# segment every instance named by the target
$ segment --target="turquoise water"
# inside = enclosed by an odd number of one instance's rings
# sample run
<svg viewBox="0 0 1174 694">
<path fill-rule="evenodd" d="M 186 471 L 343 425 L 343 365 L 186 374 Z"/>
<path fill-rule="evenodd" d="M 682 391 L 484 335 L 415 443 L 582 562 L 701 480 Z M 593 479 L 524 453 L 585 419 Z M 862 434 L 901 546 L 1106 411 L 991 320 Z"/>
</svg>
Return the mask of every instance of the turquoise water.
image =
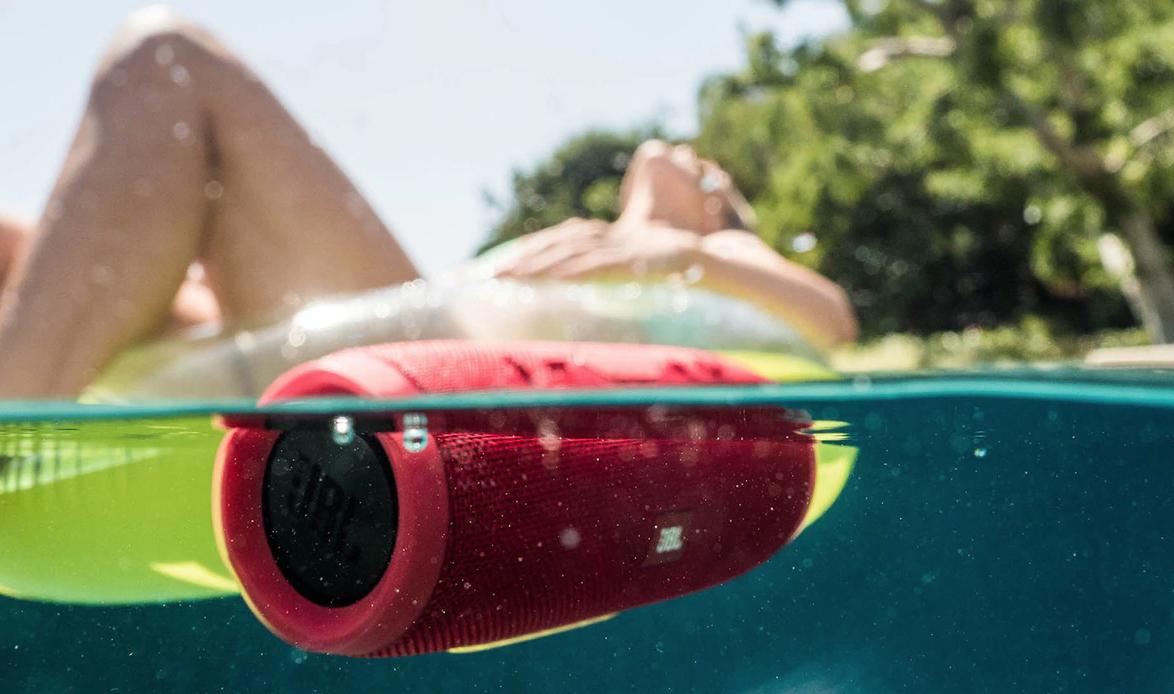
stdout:
<svg viewBox="0 0 1174 694">
<path fill-rule="evenodd" d="M 697 691 L 765 692 L 788 691 L 1171 691 L 1174 683 L 1174 383 L 1167 374 L 1002 372 L 926 379 L 875 379 L 757 389 L 657 393 L 658 398 L 769 401 L 807 410 L 817 419 L 845 420 L 861 455 L 849 483 L 832 510 L 775 558 L 751 573 L 712 590 L 629 612 L 598 626 L 503 649 L 468 655 L 445 654 L 384 661 L 353 660 L 302 653 L 272 638 L 237 598 L 151 607 L 75 607 L 0 599 L 0 674 L 20 691 L 236 691 L 268 688 L 283 691 Z M 640 396 L 578 395 L 584 404 Z M 485 406 L 485 401 L 465 398 L 465 406 Z"/>
</svg>

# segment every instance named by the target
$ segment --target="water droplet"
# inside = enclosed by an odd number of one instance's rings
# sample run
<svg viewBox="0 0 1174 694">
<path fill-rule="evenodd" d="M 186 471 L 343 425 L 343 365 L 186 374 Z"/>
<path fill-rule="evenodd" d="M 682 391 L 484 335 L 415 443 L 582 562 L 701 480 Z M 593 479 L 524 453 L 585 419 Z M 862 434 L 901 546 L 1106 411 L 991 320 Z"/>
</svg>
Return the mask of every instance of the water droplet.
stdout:
<svg viewBox="0 0 1174 694">
<path fill-rule="evenodd" d="M 1042 211 L 1040 207 L 1034 204 L 1030 204 L 1023 210 L 1023 218 L 1026 223 L 1030 225 L 1038 224 L 1042 219 Z"/>
<path fill-rule="evenodd" d="M 210 180 L 204 184 L 204 195 L 209 200 L 217 200 L 222 197 L 224 190 L 223 186 L 218 180 Z"/>
<path fill-rule="evenodd" d="M 185 86 L 189 84 L 190 80 L 190 75 L 188 70 L 182 65 L 173 65 L 169 71 L 169 75 L 172 82 L 179 86 Z"/>
<path fill-rule="evenodd" d="M 256 339 L 254 334 L 248 331 L 244 331 L 237 334 L 234 338 L 234 342 L 236 346 L 241 352 L 246 354 L 252 351 L 256 348 Z"/>
<path fill-rule="evenodd" d="M 973 453 L 975 458 L 985 458 L 987 454 L 988 450 L 984 447 L 979 447 L 974 449 Z"/>
<path fill-rule="evenodd" d="M 295 325 L 291 329 L 288 335 L 287 340 L 288 344 L 293 348 L 300 348 L 305 344 L 307 337 L 305 330 L 301 326 Z"/>
<path fill-rule="evenodd" d="M 337 416 L 332 421 L 331 431 L 334 442 L 340 446 L 347 445 L 353 442 L 355 437 L 354 422 L 351 417 L 343 416 Z"/>
<path fill-rule="evenodd" d="M 163 67 L 169 65 L 173 62 L 175 55 L 174 50 L 169 44 L 162 44 L 157 48 L 154 56 L 156 63 Z"/>
<path fill-rule="evenodd" d="M 191 134 L 191 128 L 185 121 L 178 121 L 173 126 L 172 131 L 175 138 L 182 141 L 187 139 Z"/>
<path fill-rule="evenodd" d="M 791 242 L 791 248 L 794 253 L 804 253 L 812 251 L 817 245 L 817 238 L 812 232 L 803 232 L 794 237 Z"/>
</svg>

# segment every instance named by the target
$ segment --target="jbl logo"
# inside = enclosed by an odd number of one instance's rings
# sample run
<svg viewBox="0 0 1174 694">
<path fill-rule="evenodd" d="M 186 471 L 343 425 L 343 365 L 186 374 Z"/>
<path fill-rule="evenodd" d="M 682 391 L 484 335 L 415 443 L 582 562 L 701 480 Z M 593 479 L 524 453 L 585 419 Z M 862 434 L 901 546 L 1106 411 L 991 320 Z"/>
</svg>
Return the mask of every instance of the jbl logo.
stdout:
<svg viewBox="0 0 1174 694">
<path fill-rule="evenodd" d="M 356 511 L 358 501 L 327 475 L 321 466 L 303 458 L 295 469 L 290 490 L 286 498 L 286 508 L 288 517 L 307 531 L 320 548 L 340 561 L 351 563 L 357 561 L 361 549 L 349 540 L 350 522 Z"/>
<path fill-rule="evenodd" d="M 659 554 L 678 551 L 683 548 L 683 540 L 682 536 L 683 528 L 680 526 L 673 526 L 669 527 L 661 528 L 655 551 Z"/>
<path fill-rule="evenodd" d="M 665 563 L 678 560 L 686 550 L 686 541 L 691 523 L 692 511 L 675 511 L 661 515 L 655 520 L 649 550 L 644 562 L 645 566 Z"/>
</svg>

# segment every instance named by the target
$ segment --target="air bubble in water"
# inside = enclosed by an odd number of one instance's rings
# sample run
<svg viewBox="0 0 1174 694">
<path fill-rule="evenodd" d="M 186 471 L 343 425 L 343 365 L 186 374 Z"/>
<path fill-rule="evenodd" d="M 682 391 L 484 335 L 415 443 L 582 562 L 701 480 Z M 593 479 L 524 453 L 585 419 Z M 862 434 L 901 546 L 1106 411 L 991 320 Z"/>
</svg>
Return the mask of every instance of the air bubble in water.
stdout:
<svg viewBox="0 0 1174 694">
<path fill-rule="evenodd" d="M 544 420 L 538 424 L 537 434 L 539 443 L 543 450 L 541 463 L 545 468 L 552 471 L 558 468 L 560 461 L 560 452 L 562 444 L 562 438 L 557 426 L 553 421 Z"/>
<path fill-rule="evenodd" d="M 402 419 L 404 449 L 411 453 L 417 453 L 426 449 L 428 445 L 428 420 L 426 415 L 422 413 L 406 413 Z"/>
<path fill-rule="evenodd" d="M 557 424 L 550 420 L 543 420 L 538 427 L 538 436 L 539 442 L 543 449 L 548 452 L 557 452 L 561 447 L 561 436 Z"/>
<path fill-rule="evenodd" d="M 331 431 L 334 442 L 340 446 L 347 445 L 353 442 L 355 437 L 354 424 L 352 417 L 342 416 L 337 416 L 332 420 Z"/>
<path fill-rule="evenodd" d="M 559 538 L 560 544 L 567 549 L 574 549 L 578 547 L 581 541 L 581 536 L 578 530 L 573 527 L 569 527 L 560 532 Z"/>
</svg>

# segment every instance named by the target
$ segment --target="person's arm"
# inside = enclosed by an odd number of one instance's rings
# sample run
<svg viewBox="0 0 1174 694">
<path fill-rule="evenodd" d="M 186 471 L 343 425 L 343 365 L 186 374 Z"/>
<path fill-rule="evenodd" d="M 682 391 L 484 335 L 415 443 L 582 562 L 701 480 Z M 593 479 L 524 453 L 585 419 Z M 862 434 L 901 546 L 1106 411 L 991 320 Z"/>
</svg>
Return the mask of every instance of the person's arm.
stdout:
<svg viewBox="0 0 1174 694">
<path fill-rule="evenodd" d="M 825 348 L 852 341 L 857 337 L 858 329 L 856 317 L 846 294 L 841 287 L 825 277 L 807 268 L 784 259 L 753 233 L 739 230 L 726 230 L 700 237 L 698 260 L 703 272 L 701 283 L 722 293 L 740 298 L 788 321 L 815 346 Z"/>
<path fill-rule="evenodd" d="M 595 222 L 564 225 L 534 233 L 519 240 L 513 258 L 494 269 L 499 276 L 569 279 L 650 279 L 688 271 L 693 265 L 701 269 L 699 285 L 748 302 L 787 321 L 815 347 L 826 348 L 853 340 L 858 332 L 855 316 L 844 291 L 830 280 L 813 271 L 785 260 L 753 233 L 740 230 L 725 230 L 706 235 L 664 226 L 651 225 L 629 228 Z"/>
</svg>

